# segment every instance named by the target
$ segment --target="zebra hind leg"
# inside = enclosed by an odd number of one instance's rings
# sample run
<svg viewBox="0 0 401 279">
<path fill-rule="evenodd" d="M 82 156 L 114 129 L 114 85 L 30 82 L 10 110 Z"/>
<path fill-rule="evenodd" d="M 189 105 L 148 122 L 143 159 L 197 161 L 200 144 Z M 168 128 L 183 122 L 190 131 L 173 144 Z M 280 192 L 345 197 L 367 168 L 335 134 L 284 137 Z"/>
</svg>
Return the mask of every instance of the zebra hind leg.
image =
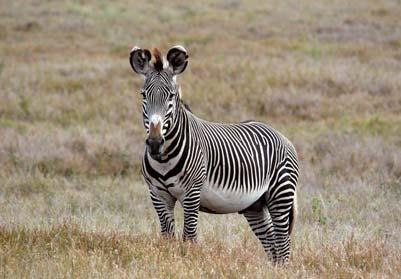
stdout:
<svg viewBox="0 0 401 279">
<path fill-rule="evenodd" d="M 267 207 L 263 207 L 260 211 L 247 211 L 243 212 L 243 213 L 249 224 L 252 230 L 257 237 L 260 241 L 269 259 L 275 264 L 277 259 L 276 255 L 275 246 L 275 235 L 274 228 L 270 214 Z"/>
<path fill-rule="evenodd" d="M 289 231 L 289 217 L 285 215 L 281 215 L 277 216 L 273 211 L 271 214 L 273 222 L 274 229 L 275 235 L 275 245 L 274 243 L 276 254 L 276 263 L 283 264 L 288 262 L 290 255 L 290 251 L 291 241 Z"/>
<path fill-rule="evenodd" d="M 290 245 L 291 243 L 290 234 L 294 224 L 296 212 L 296 191 L 295 189 L 297 181 L 297 177 L 292 170 L 293 169 L 288 167 L 279 173 L 279 179 L 276 186 L 272 189 L 275 191 L 275 195 L 269 198 L 267 205 L 273 222 L 275 235 L 275 248 L 278 263 L 287 263 L 290 256 Z"/>
<path fill-rule="evenodd" d="M 290 236 L 293 228 L 297 212 L 296 198 L 296 194 L 294 194 L 292 204 L 290 202 L 286 202 L 291 204 L 290 206 L 283 205 L 274 209 L 270 209 L 272 220 L 273 222 L 276 239 L 275 245 L 277 260 L 278 263 L 287 263 L 289 259 L 290 255 L 291 245 L 291 240 Z M 280 209 L 285 209 L 283 213 Z"/>
</svg>

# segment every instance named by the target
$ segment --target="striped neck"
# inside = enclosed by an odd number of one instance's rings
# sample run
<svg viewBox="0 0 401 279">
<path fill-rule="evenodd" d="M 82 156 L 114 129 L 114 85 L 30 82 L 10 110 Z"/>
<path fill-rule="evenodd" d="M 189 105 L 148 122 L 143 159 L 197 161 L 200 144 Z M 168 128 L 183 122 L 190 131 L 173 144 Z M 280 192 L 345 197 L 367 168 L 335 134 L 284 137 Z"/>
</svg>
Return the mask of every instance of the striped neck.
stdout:
<svg viewBox="0 0 401 279">
<path fill-rule="evenodd" d="M 165 162 L 177 156 L 180 152 L 183 147 L 183 145 L 187 143 L 187 139 L 189 131 L 188 126 L 188 119 L 187 110 L 184 106 L 180 99 L 177 103 L 177 112 L 170 131 L 166 134 L 165 139 L 166 140 L 165 145 L 164 151 L 159 161 L 161 162 Z"/>
</svg>

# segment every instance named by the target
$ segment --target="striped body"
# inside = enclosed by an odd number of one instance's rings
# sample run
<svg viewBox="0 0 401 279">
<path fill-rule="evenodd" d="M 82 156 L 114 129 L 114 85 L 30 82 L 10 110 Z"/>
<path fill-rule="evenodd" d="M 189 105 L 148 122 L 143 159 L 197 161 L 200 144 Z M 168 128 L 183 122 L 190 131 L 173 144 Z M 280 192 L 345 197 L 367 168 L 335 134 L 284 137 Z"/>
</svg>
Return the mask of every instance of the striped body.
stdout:
<svg viewBox="0 0 401 279">
<path fill-rule="evenodd" d="M 192 173 L 196 169 L 200 176 L 205 176 L 200 195 L 200 207 L 202 211 L 217 213 L 233 213 L 242 211 L 252 205 L 265 193 L 267 203 L 269 197 L 274 199 L 274 186 L 280 178 L 278 166 L 284 167 L 283 162 L 293 162 L 294 166 L 281 174 L 296 181 L 296 155 L 294 149 L 287 139 L 267 125 L 257 122 L 252 122 L 233 124 L 227 124 L 213 123 L 199 119 L 191 113 L 183 108 L 188 128 L 188 137 L 181 137 L 177 133 L 170 142 L 177 140 L 176 146 L 170 148 L 174 151 L 159 160 L 155 160 L 150 157 L 144 157 L 144 178 L 161 191 L 167 191 L 178 200 L 182 202 L 185 193 L 184 189 L 190 188 Z M 296 183 L 288 183 L 288 188 L 285 192 L 291 199 L 294 195 Z M 186 152 L 188 148 L 192 153 Z M 193 160 L 195 156 L 197 160 Z"/>
<path fill-rule="evenodd" d="M 250 122 L 234 124 L 223 124 L 209 122 L 198 118 L 181 106 L 176 126 L 178 130 L 171 133 L 171 138 L 167 136 L 167 151 L 162 158 L 154 159 L 145 153 L 143 163 L 143 174 L 151 190 L 151 194 L 161 197 L 171 196 L 173 200 L 177 200 L 184 205 L 186 198 L 190 197 L 189 202 L 194 208 L 189 207 L 194 213 L 198 210 L 210 213 L 222 214 L 229 213 L 250 213 L 259 212 L 266 208 L 273 219 L 276 218 L 276 232 L 281 228 L 286 236 L 289 236 L 295 197 L 298 174 L 297 156 L 294 147 L 285 137 L 270 127 L 259 122 Z M 269 248 L 265 248 L 273 260 L 278 261 L 287 259 L 289 255 L 289 240 L 282 258 L 276 256 L 277 252 L 268 252 Z"/>
</svg>

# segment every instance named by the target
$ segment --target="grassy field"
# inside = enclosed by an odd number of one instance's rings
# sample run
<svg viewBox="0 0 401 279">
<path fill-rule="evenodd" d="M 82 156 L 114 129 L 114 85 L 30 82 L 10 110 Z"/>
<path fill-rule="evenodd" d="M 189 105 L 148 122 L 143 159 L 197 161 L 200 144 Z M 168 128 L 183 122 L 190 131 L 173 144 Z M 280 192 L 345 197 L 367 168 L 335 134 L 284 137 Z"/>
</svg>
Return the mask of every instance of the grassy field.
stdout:
<svg viewBox="0 0 401 279">
<path fill-rule="evenodd" d="M 2 1 L 0 5 L 0 278 L 302 278 L 397 278 L 401 272 L 401 3 L 396 0 L 374 1 L 319 0 L 315 1 L 205 1 L 188 5 L 177 0 L 165 1 Z M 268 262 L 259 243 L 241 215 L 220 216 L 200 214 L 198 244 L 160 239 L 158 221 L 139 171 L 145 134 L 142 126 L 141 99 L 138 93 L 142 80 L 129 69 L 128 56 L 133 45 L 149 48 L 156 46 L 165 51 L 178 42 L 186 47 L 191 58 L 187 70 L 179 79 L 185 100 L 196 114 L 208 120 L 232 122 L 253 119 L 264 121 L 281 131 L 296 145 L 301 161 L 301 174 L 299 186 L 299 214 L 293 238 L 293 255 L 287 267 L 274 267 Z M 179 238 L 182 228 L 182 209 L 178 208 L 176 214 Z"/>
</svg>

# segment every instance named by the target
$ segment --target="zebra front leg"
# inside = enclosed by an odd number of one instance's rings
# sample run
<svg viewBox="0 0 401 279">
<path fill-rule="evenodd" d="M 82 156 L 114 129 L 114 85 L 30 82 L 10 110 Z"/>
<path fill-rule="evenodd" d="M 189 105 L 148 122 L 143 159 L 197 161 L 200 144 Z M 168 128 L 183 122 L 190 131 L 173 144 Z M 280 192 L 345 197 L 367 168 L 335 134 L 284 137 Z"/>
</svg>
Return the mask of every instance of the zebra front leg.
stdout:
<svg viewBox="0 0 401 279">
<path fill-rule="evenodd" d="M 254 233 L 260 241 L 269 259 L 270 260 L 275 263 L 276 262 L 275 239 L 274 227 L 272 221 L 270 214 L 266 206 L 260 211 L 247 211 L 243 213 Z"/>
<path fill-rule="evenodd" d="M 200 202 L 200 189 L 192 189 L 185 197 L 182 203 L 183 208 L 184 212 L 184 224 L 183 239 L 184 241 L 189 240 L 196 241 L 197 235 L 197 226 L 199 210 Z"/>
<path fill-rule="evenodd" d="M 167 193 L 163 193 L 163 196 L 159 195 L 151 190 L 150 189 L 151 199 L 154 207 L 158 215 L 160 223 L 161 231 L 161 235 L 171 238 L 174 238 L 175 234 L 174 212 L 174 208 L 176 200 L 174 197 Z"/>
</svg>

